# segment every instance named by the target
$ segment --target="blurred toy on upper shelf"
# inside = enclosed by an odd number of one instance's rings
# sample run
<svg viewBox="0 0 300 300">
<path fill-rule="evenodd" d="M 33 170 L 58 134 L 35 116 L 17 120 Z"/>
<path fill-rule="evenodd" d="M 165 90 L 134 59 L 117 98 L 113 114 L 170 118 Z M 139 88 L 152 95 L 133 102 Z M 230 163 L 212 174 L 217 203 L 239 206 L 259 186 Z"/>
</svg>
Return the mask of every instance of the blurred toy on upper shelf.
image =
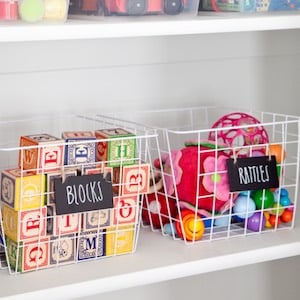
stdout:
<svg viewBox="0 0 300 300">
<path fill-rule="evenodd" d="M 65 22 L 67 18 L 68 14 L 69 4 L 69 0 L 0 0 L 0 20 L 4 20 L 8 21 L 14 20 L 18 20 L 26 22 L 33 23 L 44 21 L 57 22 Z"/>
<path fill-rule="evenodd" d="M 158 15 L 167 15 L 172 16 L 184 14 L 192 14 L 196 16 L 198 8 L 199 0 L 70 0 L 70 4 L 69 13 L 70 17 L 74 16 L 78 18 L 82 17 L 84 19 L 93 17 L 108 16 L 135 16 Z"/>
<path fill-rule="evenodd" d="M 257 12 L 280 11 L 285 11 L 300 10 L 300 0 L 200 0 L 199 11 L 217 11 L 215 12 L 224 11 L 251 12 Z"/>
<path fill-rule="evenodd" d="M 104 0 L 105 13 L 108 15 L 114 14 L 121 15 L 137 15 L 156 14 L 160 14 L 175 15 L 180 14 L 187 5 L 187 0 Z"/>
</svg>

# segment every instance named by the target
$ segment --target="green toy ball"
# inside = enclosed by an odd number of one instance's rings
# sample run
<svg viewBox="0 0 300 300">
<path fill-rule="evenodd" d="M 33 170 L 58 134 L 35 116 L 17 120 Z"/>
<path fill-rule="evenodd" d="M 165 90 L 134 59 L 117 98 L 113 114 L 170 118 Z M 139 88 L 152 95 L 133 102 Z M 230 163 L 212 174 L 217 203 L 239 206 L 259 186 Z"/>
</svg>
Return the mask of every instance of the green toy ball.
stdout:
<svg viewBox="0 0 300 300">
<path fill-rule="evenodd" d="M 276 215 L 281 216 L 283 213 L 285 208 L 279 203 L 277 203 L 275 202 L 272 207 L 272 210 L 269 212 L 273 215 Z"/>
<path fill-rule="evenodd" d="M 263 189 L 261 190 L 257 190 L 253 192 L 252 196 L 251 196 L 255 203 L 257 209 L 263 209 L 272 208 L 275 201 L 274 198 L 274 196 L 271 190 L 267 189 Z"/>
<path fill-rule="evenodd" d="M 19 1 L 19 14 L 21 19 L 27 22 L 34 23 L 42 20 L 44 15 L 44 1 L 42 0 L 23 0 Z"/>
</svg>

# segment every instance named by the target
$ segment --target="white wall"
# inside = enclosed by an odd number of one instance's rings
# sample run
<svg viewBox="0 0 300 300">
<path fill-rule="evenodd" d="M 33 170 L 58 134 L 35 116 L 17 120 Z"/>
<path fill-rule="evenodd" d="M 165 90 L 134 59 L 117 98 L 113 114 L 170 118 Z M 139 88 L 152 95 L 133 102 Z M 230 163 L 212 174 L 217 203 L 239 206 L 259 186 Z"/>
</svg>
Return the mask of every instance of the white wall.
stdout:
<svg viewBox="0 0 300 300">
<path fill-rule="evenodd" d="M 220 34 L 178 37 L 164 37 L 92 40 L 86 41 L 73 41 L 14 43 L 0 45 L 0 85 L 1 103 L 0 118 L 5 119 L 25 115 L 77 111 L 83 112 L 124 111 L 143 109 L 218 104 L 285 113 L 300 114 L 299 94 L 300 72 L 300 30 L 291 31 Z M 254 299 L 258 300 L 299 299 L 295 293 L 300 291 L 297 285 L 299 258 L 294 258 L 235 269 L 111 293 L 105 296 L 109 299 L 180 299 L 190 297 L 197 299 Z"/>
<path fill-rule="evenodd" d="M 1 108 L 0 117 L 18 115 L 26 113 L 35 113 L 75 110 L 95 111 L 144 109 L 177 106 L 221 104 L 276 111 L 297 112 L 298 108 L 299 59 L 300 51 L 300 31 L 292 31 L 200 35 L 194 36 L 89 40 L 90 41 L 63 41 L 1 44 L 0 53 L 0 91 L 4 104 Z"/>
</svg>

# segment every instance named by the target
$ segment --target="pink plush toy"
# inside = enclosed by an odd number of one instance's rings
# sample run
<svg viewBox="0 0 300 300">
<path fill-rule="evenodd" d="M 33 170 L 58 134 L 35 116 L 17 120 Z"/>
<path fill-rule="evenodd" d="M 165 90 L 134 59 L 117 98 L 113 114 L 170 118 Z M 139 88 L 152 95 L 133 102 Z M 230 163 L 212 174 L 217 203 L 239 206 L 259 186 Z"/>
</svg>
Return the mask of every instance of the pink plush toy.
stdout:
<svg viewBox="0 0 300 300">
<path fill-rule="evenodd" d="M 172 150 L 170 155 L 167 154 L 162 157 L 163 165 L 163 174 L 165 182 L 165 192 L 169 195 L 175 195 L 179 201 L 183 201 L 189 203 L 199 209 L 203 209 L 212 212 L 224 212 L 233 206 L 234 195 L 229 191 L 228 176 L 226 162 L 229 157 L 225 152 L 220 149 L 216 149 L 215 145 L 211 142 L 206 142 L 199 146 L 192 143 L 187 143 L 185 148 L 178 150 Z M 157 160 L 154 166 L 158 166 Z"/>
</svg>

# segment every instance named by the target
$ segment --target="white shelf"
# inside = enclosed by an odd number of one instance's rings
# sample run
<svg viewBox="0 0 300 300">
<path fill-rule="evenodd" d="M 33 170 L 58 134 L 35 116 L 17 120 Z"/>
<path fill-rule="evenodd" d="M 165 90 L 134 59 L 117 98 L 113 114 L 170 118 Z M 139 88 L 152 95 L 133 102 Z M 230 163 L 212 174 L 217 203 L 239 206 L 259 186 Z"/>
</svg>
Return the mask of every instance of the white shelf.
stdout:
<svg viewBox="0 0 300 300">
<path fill-rule="evenodd" d="M 10 299 L 42 299 L 43 295 L 50 299 L 69 299 L 102 293 L 116 290 L 159 282 L 199 274 L 284 258 L 299 255 L 300 251 L 300 228 L 296 226 L 295 230 L 286 230 L 275 232 L 210 242 L 199 243 L 195 245 L 187 246 L 182 242 L 163 237 L 158 233 L 153 233 L 143 229 L 136 253 L 80 263 L 57 268 L 41 270 L 25 274 L 9 275 L 6 269 L 0 272 L 1 296 Z"/>
<path fill-rule="evenodd" d="M 88 39 L 153 36 L 198 34 L 213 33 L 236 32 L 291 29 L 296 29 L 300 28 L 300 16 L 299 12 L 290 12 L 286 13 L 271 13 L 267 14 L 263 13 L 251 14 L 229 13 L 201 13 L 196 17 L 187 19 L 179 16 L 171 18 L 156 16 L 149 16 L 142 18 L 120 18 L 112 17 L 95 21 L 77 20 L 69 20 L 65 23 L 61 24 L 31 24 L 19 22 L 12 23 L 8 22 L 0 24 L 0 42 L 12 42 L 33 41 L 56 40 Z"/>
</svg>

